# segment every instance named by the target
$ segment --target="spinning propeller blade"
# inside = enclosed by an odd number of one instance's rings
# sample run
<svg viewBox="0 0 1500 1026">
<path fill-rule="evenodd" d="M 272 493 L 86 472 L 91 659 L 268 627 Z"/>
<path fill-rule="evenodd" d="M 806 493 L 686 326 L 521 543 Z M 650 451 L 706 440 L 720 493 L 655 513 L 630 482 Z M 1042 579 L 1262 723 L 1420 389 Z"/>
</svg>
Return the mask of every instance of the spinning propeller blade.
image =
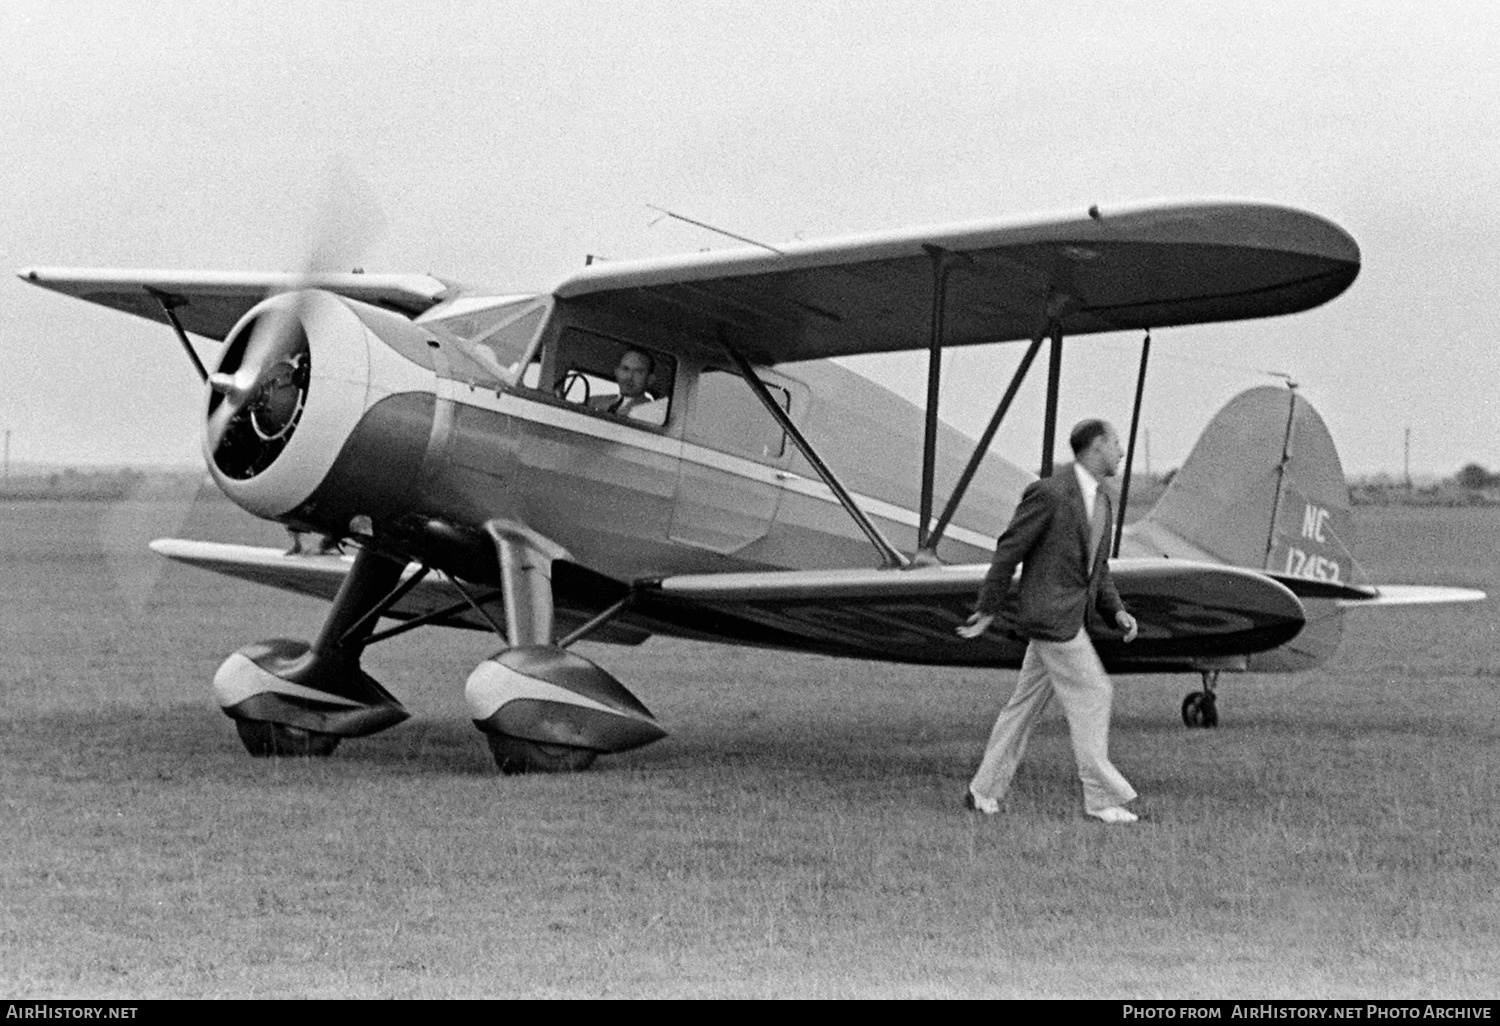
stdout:
<svg viewBox="0 0 1500 1026">
<path fill-rule="evenodd" d="M 315 216 L 310 219 L 312 230 L 299 279 L 290 289 L 266 297 L 287 296 L 286 302 L 265 305 L 244 331 L 243 341 L 231 336 L 216 373 L 208 378 L 207 450 L 220 470 L 238 478 L 252 476 L 275 456 L 297 422 L 306 396 L 312 358 L 305 328 L 308 299 L 322 274 L 353 270 L 360 254 L 375 244 L 384 232 L 386 222 L 371 188 L 347 166 L 337 161 L 330 166 Z"/>
</svg>

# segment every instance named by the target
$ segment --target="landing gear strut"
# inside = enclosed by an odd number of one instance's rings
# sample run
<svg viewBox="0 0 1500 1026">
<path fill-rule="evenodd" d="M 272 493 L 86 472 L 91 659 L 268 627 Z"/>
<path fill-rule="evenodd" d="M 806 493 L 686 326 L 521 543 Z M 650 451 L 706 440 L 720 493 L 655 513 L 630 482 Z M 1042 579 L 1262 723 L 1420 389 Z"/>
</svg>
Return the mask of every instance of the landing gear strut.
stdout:
<svg viewBox="0 0 1500 1026">
<path fill-rule="evenodd" d="M 1216 698 L 1214 690 L 1220 671 L 1216 670 L 1202 671 L 1203 690 L 1189 693 L 1182 702 L 1181 713 L 1185 725 L 1189 727 L 1215 728 L 1219 721 L 1216 706 Z"/>
<path fill-rule="evenodd" d="M 407 563 L 361 548 L 319 634 L 311 645 L 279 638 L 246 646 L 230 656 L 215 675 L 215 690 L 223 711 L 235 721 L 237 731 L 248 752 L 255 757 L 326 757 L 333 752 L 342 738 L 364 736 L 401 722 L 410 715 L 391 694 L 359 667 L 360 655 L 381 613 L 416 582 L 417 577 L 400 582 Z"/>
</svg>

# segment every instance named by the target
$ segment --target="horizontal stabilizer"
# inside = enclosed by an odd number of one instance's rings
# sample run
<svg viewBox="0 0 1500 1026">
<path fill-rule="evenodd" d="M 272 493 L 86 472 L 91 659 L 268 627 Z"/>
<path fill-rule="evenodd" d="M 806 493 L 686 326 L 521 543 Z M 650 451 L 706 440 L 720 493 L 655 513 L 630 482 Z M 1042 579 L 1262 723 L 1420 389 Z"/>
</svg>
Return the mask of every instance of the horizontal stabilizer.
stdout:
<svg viewBox="0 0 1500 1026">
<path fill-rule="evenodd" d="M 1379 591 L 1374 586 L 1364 585 L 1349 585 L 1334 581 L 1326 581 L 1286 574 L 1266 572 L 1265 576 L 1277 581 L 1285 586 L 1300 598 L 1309 599 L 1335 599 L 1353 601 L 1367 601 L 1377 597 Z"/>
<path fill-rule="evenodd" d="M 1372 589 L 1374 594 L 1366 597 L 1345 599 L 1340 604 L 1347 608 L 1382 606 L 1438 604 L 1484 601 L 1487 597 L 1483 590 L 1455 587 L 1412 585 L 1379 585 Z"/>
</svg>

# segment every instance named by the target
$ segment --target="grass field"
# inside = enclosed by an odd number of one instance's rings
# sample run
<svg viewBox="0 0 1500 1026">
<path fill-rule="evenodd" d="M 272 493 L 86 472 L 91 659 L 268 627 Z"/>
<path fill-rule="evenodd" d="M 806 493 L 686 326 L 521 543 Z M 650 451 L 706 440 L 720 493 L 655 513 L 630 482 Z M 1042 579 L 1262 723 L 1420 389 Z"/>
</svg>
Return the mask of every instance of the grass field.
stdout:
<svg viewBox="0 0 1500 1026">
<path fill-rule="evenodd" d="M 1176 710 L 1191 678 L 1119 678 L 1112 753 L 1142 794 L 1139 827 L 1106 829 L 1083 817 L 1063 719 L 1049 715 L 1000 817 L 966 816 L 958 801 L 1012 674 L 895 667 L 653 640 L 637 649 L 582 646 L 629 685 L 674 733 L 666 741 L 569 777 L 500 778 L 462 706 L 461 681 L 495 643 L 480 634 L 426 630 L 371 650 L 365 664 L 415 712 L 412 721 L 316 762 L 250 760 L 210 695 L 209 680 L 225 653 L 252 639 L 313 634 L 323 606 L 154 561 L 137 543 L 177 529 L 169 502 L 128 504 L 0 503 L 0 996 L 689 996 L 1492 997 L 1500 990 L 1500 612 L 1495 604 L 1352 614 L 1341 655 L 1326 669 L 1306 675 L 1226 679 L 1219 731 L 1186 731 Z M 1472 584 L 1500 594 L 1500 510 L 1361 509 L 1360 558 L 1378 579 Z M 277 528 L 234 519 L 222 502 L 188 523 L 187 532 L 280 542 Z"/>
</svg>

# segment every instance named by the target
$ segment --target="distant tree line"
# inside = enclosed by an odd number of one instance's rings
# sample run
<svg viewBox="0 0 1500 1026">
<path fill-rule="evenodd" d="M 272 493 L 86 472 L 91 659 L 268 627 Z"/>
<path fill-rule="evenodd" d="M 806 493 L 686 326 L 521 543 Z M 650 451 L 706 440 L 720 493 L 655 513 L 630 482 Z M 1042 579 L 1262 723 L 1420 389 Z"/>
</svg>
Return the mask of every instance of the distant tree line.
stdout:
<svg viewBox="0 0 1500 1026">
<path fill-rule="evenodd" d="M 1500 506 L 1500 473 L 1492 473 L 1479 463 L 1468 463 L 1452 476 L 1441 480 L 1429 479 L 1415 484 L 1388 474 L 1379 474 L 1349 479 L 1351 501 L 1357 505 L 1477 506 Z"/>
<path fill-rule="evenodd" d="M 1455 476 L 1455 483 L 1466 490 L 1479 491 L 1492 488 L 1500 487 L 1500 473 L 1492 473 L 1478 463 L 1469 463 L 1460 469 Z"/>
</svg>

